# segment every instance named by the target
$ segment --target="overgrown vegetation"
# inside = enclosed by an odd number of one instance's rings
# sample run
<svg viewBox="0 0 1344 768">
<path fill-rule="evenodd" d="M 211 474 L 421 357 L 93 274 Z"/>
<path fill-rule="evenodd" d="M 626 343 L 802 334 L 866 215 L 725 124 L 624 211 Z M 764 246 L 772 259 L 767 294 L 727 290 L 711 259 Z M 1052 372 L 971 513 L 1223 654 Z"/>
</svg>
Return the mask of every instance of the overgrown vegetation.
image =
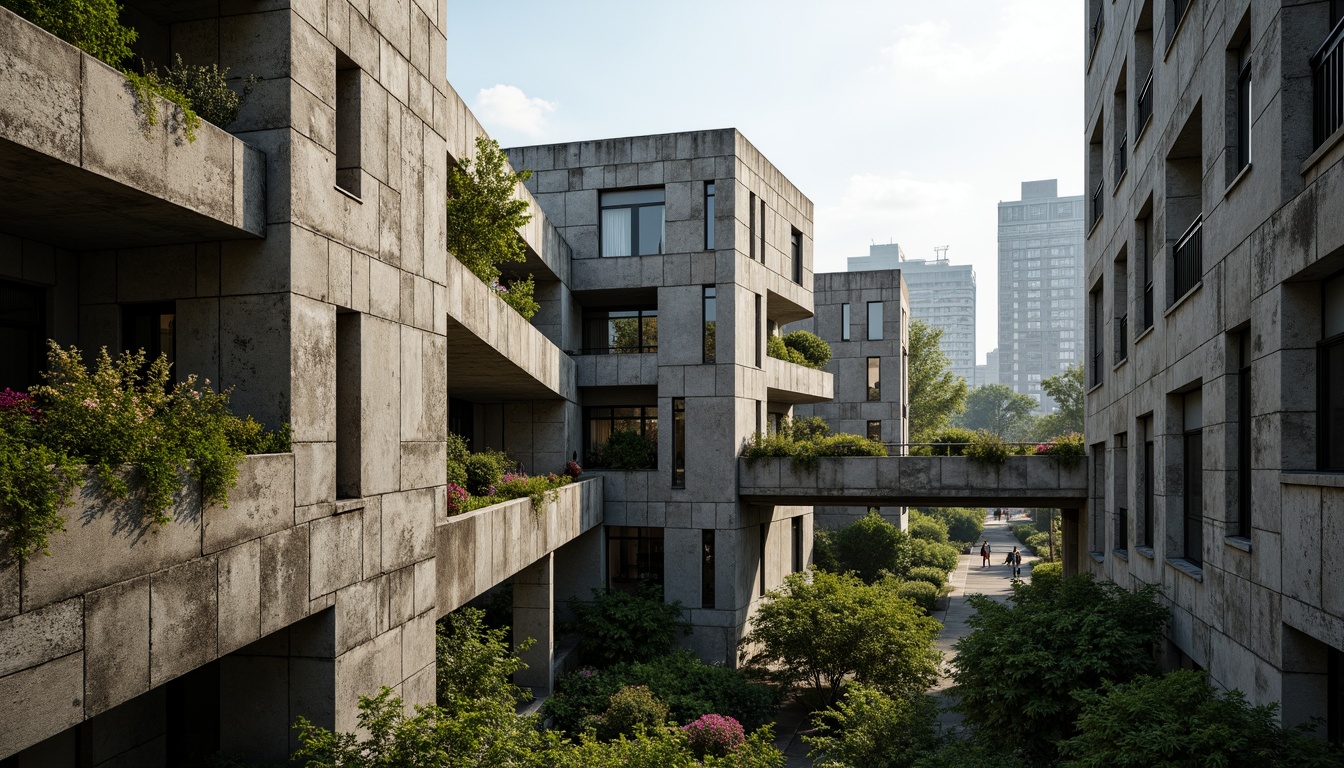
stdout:
<svg viewBox="0 0 1344 768">
<path fill-rule="evenodd" d="M 457 515 L 502 502 L 527 497 L 538 513 L 555 500 L 557 489 L 572 482 L 578 473 L 530 475 L 523 471 L 519 463 L 502 451 L 490 450 L 472 453 L 466 439 L 458 435 L 449 433 L 446 454 L 447 503 L 449 515 Z"/>
<path fill-rule="evenodd" d="M 811 749 L 810 755 L 818 768 L 907 768 L 922 756 L 934 750 L 939 742 L 935 729 L 937 706 L 931 697 L 921 694 L 913 696 L 891 696 L 878 689 L 856 683 L 846 687 L 844 698 L 834 706 L 817 714 L 814 735 L 804 735 L 803 740 Z"/>
<path fill-rule="evenodd" d="M 1079 465 L 1086 456 L 1086 448 L 1083 435 L 1078 432 L 1071 432 L 1066 434 L 1055 437 L 1053 442 L 1038 445 L 1035 450 L 1035 454 L 1048 456 L 1063 467 L 1073 467 Z"/>
<path fill-rule="evenodd" d="M 941 657 L 933 646 L 941 626 L 897 592 L 898 582 L 892 578 L 870 585 L 851 574 L 837 574 L 817 570 L 789 575 L 780 589 L 770 592 L 758 607 L 751 630 L 742 642 L 743 660 L 762 674 L 769 674 L 786 686 L 803 686 L 805 694 L 824 707 L 836 703 L 846 679 L 869 685 L 893 696 L 914 696 L 923 693 L 935 678 Z"/>
<path fill-rule="evenodd" d="M 933 328 L 924 321 L 915 319 L 909 325 L 908 391 L 909 395 L 909 432 L 914 442 L 928 442 L 927 437 L 945 428 L 954 416 L 964 411 L 967 397 L 967 385 L 963 378 L 952 373 L 950 360 L 940 347 L 942 330 Z"/>
<path fill-rule="evenodd" d="M 1007 461 L 1008 456 L 1016 454 L 1015 447 L 1005 443 L 999 435 L 986 430 L 982 430 L 977 432 L 965 450 L 965 456 L 972 461 L 996 466 L 1000 466 Z"/>
<path fill-rule="evenodd" d="M 786 334 L 781 337 L 772 335 L 767 338 L 767 355 L 815 369 L 822 369 L 831 357 L 830 345 L 818 336 L 807 331 L 799 330 Z"/>
<path fill-rule="evenodd" d="M 959 551 L 947 542 L 947 529 L 932 518 L 915 519 L 908 534 L 875 511 L 869 511 L 864 517 L 836 531 L 818 531 L 815 537 L 814 560 L 820 568 L 837 573 L 852 573 L 867 584 L 874 584 L 888 577 L 929 581 L 928 576 L 914 577 L 915 569 L 929 569 L 945 575 L 956 568 Z M 920 570 L 923 575 L 930 571 Z"/>
<path fill-rule="evenodd" d="M 947 526 L 949 541 L 959 543 L 980 541 L 984 526 L 985 510 L 981 509 L 946 507 L 914 510 L 921 514 L 941 521 Z"/>
<path fill-rule="evenodd" d="M 829 426 L 820 417 L 808 417 L 790 421 L 786 418 L 775 432 L 766 434 L 756 433 L 743 448 L 742 456 L 748 460 L 771 457 L 791 457 L 795 466 L 805 469 L 815 468 L 817 458 L 845 456 L 886 456 L 887 452 L 884 444 L 859 435 L 847 433 L 831 433 Z"/>
<path fill-rule="evenodd" d="M 169 130 L 181 130 L 187 141 L 194 141 L 202 118 L 223 128 L 233 121 L 257 79 L 254 74 L 243 80 L 241 95 L 228 86 L 226 79 L 228 67 L 221 72 L 214 63 L 210 67 L 184 64 L 180 56 L 160 74 L 156 65 L 142 61 L 138 70 L 125 65 L 133 56 L 132 46 L 138 38 L 138 32 L 120 21 L 121 7 L 113 0 L 0 0 L 0 4 L 12 10 L 40 27 L 122 72 L 136 97 L 146 137 L 158 122 L 158 107 L 155 97 L 163 98 L 174 107 L 169 119 Z"/>
<path fill-rule="evenodd" d="M 534 297 L 535 284 L 532 275 L 503 277 L 501 265 L 526 261 L 526 248 L 517 230 L 531 220 L 527 202 L 515 194 L 518 185 L 531 177 L 530 170 L 512 171 L 497 141 L 477 136 L 475 157 L 464 159 L 449 171 L 446 224 L 447 250 L 479 278 L 494 289 L 501 299 L 529 321 L 540 308 Z"/>
<path fill-rule="evenodd" d="M 145 517 L 159 525 L 170 521 L 168 512 L 188 475 L 200 484 L 204 502 L 226 504 L 243 456 L 249 452 L 288 452 L 288 426 L 269 434 L 254 419 L 234 416 L 228 407 L 229 392 L 217 392 L 193 375 L 172 387 L 170 365 L 164 355 L 146 366 L 144 352 L 124 353 L 114 360 L 104 348 L 89 372 L 78 348 L 64 349 L 52 341 L 49 347 L 47 382 L 25 393 L 5 392 L 0 402 L 0 541 L 6 554 L 21 560 L 46 549 L 48 535 L 64 528 L 60 511 L 81 479 L 77 467 L 88 464 L 105 499 L 117 502 L 134 492 Z"/>
<path fill-rule="evenodd" d="M 664 603 L 661 587 L 645 581 L 632 592 L 609 590 L 594 590 L 591 603 L 572 601 L 571 608 L 575 615 L 574 628 L 581 637 L 581 651 L 588 662 L 603 667 L 616 664 L 645 662 L 672 653 L 679 634 L 690 634 L 690 624 L 683 618 L 681 602 Z"/>
<path fill-rule="evenodd" d="M 627 471 L 650 469 L 656 468 L 657 456 L 657 445 L 653 440 L 637 431 L 629 429 L 615 429 L 605 442 L 590 448 L 587 455 L 589 465 L 596 468 L 606 468 Z"/>
</svg>

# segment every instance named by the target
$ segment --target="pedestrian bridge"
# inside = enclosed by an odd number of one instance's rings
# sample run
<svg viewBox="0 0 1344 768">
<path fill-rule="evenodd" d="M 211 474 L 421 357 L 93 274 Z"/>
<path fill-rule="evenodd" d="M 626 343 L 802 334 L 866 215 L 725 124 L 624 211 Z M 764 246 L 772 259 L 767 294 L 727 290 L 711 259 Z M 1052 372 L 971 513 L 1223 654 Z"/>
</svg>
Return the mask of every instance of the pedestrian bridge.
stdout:
<svg viewBox="0 0 1344 768">
<path fill-rule="evenodd" d="M 739 459 L 738 473 L 739 495 L 742 501 L 756 504 L 813 506 L 1024 507 L 1083 508 L 1088 496 L 1086 463 L 1082 462 L 1067 468 L 1048 456 L 1013 456 L 997 467 L 958 456 L 820 457 L 810 469 L 791 458 Z"/>
</svg>

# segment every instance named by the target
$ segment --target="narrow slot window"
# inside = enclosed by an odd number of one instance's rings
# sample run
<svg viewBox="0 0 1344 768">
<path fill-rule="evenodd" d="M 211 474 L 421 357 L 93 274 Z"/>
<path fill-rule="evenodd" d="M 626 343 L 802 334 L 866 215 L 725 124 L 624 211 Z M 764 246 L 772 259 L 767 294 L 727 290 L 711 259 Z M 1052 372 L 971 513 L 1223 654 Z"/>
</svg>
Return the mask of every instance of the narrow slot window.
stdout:
<svg viewBox="0 0 1344 768">
<path fill-rule="evenodd" d="M 867 401 L 881 401 L 880 373 L 880 357 L 867 357 Z"/>
<path fill-rule="evenodd" d="M 702 336 L 702 362 L 708 364 L 716 363 L 716 288 L 712 286 L 704 286 L 702 292 L 703 331 Z"/>
<path fill-rule="evenodd" d="M 715 530 L 705 528 L 702 532 L 701 573 L 702 582 L 701 599 L 701 607 L 705 609 L 714 609 L 716 601 L 715 582 Z"/>
<path fill-rule="evenodd" d="M 851 320 L 849 303 L 843 303 L 841 306 L 841 322 L 840 337 L 842 341 L 850 341 L 850 326 Z"/>
<path fill-rule="evenodd" d="M 715 182 L 705 182 L 705 251 L 715 250 Z"/>
<path fill-rule="evenodd" d="M 867 340 L 883 340 L 883 306 L 882 302 L 867 302 Z"/>
<path fill-rule="evenodd" d="M 685 488 L 686 462 L 686 450 L 685 398 L 672 398 L 673 418 L 673 463 L 672 486 L 678 488 Z"/>
<path fill-rule="evenodd" d="M 336 186 L 356 198 L 361 197 L 362 133 L 361 72 L 352 60 L 337 50 L 336 55 Z"/>
<path fill-rule="evenodd" d="M 361 372 L 361 315 L 356 312 L 339 311 L 336 317 L 336 422 L 337 498 L 361 498 L 362 461 L 361 446 L 362 431 L 361 426 L 362 407 L 361 402 L 362 377 Z"/>
</svg>

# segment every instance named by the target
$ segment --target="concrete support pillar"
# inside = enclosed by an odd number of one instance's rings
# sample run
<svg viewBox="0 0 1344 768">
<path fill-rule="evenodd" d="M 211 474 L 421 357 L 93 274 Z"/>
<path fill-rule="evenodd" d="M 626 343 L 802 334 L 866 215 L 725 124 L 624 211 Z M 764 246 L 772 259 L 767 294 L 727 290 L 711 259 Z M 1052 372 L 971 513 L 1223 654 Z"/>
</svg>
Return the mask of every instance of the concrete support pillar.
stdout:
<svg viewBox="0 0 1344 768">
<path fill-rule="evenodd" d="M 552 665 L 554 653 L 554 553 L 549 554 L 518 573 L 513 580 L 513 632 L 515 649 L 529 637 L 536 642 L 519 656 L 529 667 L 513 675 L 518 686 L 531 688 L 538 693 L 550 693 L 553 684 Z"/>
</svg>

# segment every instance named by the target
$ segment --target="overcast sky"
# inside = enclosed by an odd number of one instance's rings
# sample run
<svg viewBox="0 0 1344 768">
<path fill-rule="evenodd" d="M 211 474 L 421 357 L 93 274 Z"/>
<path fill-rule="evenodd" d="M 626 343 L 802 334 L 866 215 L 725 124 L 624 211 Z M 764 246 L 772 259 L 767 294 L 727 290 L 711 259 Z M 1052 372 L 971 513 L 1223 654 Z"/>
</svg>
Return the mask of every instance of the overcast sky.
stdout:
<svg viewBox="0 0 1344 768">
<path fill-rule="evenodd" d="M 899 242 L 909 258 L 932 257 L 934 246 L 948 245 L 951 262 L 974 264 L 978 282 L 977 352 L 980 363 L 997 342 L 996 202 L 1018 199 L 1022 180 L 1058 178 L 1060 195 L 1083 194 L 1083 3 L 1078 0 L 828 0 L 663 0 L 659 2 L 624 0 L 448 0 L 448 77 L 487 129 L 505 147 L 735 126 L 813 201 L 816 271 L 844 271 L 847 256 L 866 255 L 869 243 Z"/>
</svg>

